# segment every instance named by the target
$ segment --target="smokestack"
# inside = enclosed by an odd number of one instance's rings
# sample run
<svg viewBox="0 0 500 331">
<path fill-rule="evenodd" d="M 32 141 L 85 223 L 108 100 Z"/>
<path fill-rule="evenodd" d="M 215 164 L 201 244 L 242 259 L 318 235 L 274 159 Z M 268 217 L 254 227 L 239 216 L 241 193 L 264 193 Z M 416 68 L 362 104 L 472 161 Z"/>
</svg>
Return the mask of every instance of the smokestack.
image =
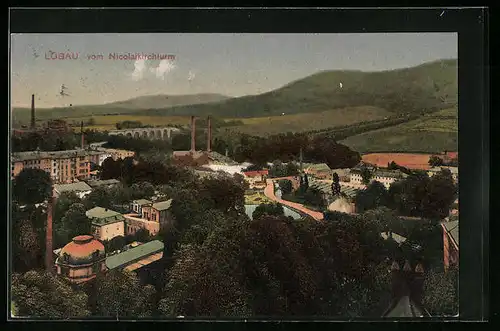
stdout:
<svg viewBox="0 0 500 331">
<path fill-rule="evenodd" d="M 31 129 L 35 129 L 35 96 L 36 95 L 32 94 L 31 103 Z"/>
<path fill-rule="evenodd" d="M 53 195 L 53 191 L 51 192 L 52 196 L 48 200 L 47 216 L 46 233 L 46 253 L 45 260 L 46 268 L 47 272 L 52 273 L 54 269 L 53 256 L 53 226 L 52 222 L 53 216 L 53 204 L 55 203 L 55 199 Z"/>
<path fill-rule="evenodd" d="M 209 115 L 207 120 L 208 124 L 208 129 L 207 146 L 207 152 L 211 152 L 211 146 L 212 134 L 211 129 L 212 131 L 211 124 L 211 119 Z"/>
<path fill-rule="evenodd" d="M 84 138 L 83 125 L 83 121 L 81 121 L 81 148 L 83 151 L 84 147 Z"/>
<path fill-rule="evenodd" d="M 302 173 L 303 167 L 303 150 L 301 146 L 300 151 L 300 170 Z"/>
<path fill-rule="evenodd" d="M 195 140 L 196 136 L 195 131 L 195 120 L 196 120 L 194 116 L 191 116 L 191 152 L 195 152 Z"/>
</svg>

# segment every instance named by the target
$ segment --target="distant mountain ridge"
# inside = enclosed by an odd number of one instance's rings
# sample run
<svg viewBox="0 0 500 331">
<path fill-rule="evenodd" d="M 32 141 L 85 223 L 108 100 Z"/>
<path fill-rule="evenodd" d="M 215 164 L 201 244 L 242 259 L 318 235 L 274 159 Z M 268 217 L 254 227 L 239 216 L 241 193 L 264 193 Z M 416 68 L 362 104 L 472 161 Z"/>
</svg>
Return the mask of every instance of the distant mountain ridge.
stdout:
<svg viewBox="0 0 500 331">
<path fill-rule="evenodd" d="M 119 115 L 124 114 L 142 116 L 202 116 L 211 115 L 223 118 L 241 118 L 262 117 L 330 111 L 334 109 L 366 106 L 379 108 L 397 116 L 406 114 L 425 113 L 456 107 L 458 100 L 458 74 L 456 58 L 430 62 L 409 68 L 375 72 L 349 71 L 337 70 L 319 72 L 304 78 L 291 82 L 280 88 L 263 94 L 231 98 L 217 94 L 202 94 L 178 96 L 167 96 L 163 95 L 145 96 L 103 105 L 78 106 L 48 109 L 37 109 L 37 119 L 43 120 L 51 118 L 85 117 L 114 114 Z M 29 119 L 29 109 L 14 109 L 13 119 Z"/>
<path fill-rule="evenodd" d="M 209 104 L 190 105 L 151 110 L 151 114 L 158 115 L 215 115 L 221 117 L 250 117 L 287 115 L 292 114 L 311 112 L 319 112 L 339 108 L 365 106 L 372 106 L 381 108 L 396 114 L 403 114 L 419 112 L 430 112 L 451 107 L 455 107 L 458 101 L 458 84 L 457 59 L 430 62 L 410 68 L 376 72 L 348 71 L 323 71 L 290 83 L 278 89 L 262 94 L 229 99 Z"/>
</svg>

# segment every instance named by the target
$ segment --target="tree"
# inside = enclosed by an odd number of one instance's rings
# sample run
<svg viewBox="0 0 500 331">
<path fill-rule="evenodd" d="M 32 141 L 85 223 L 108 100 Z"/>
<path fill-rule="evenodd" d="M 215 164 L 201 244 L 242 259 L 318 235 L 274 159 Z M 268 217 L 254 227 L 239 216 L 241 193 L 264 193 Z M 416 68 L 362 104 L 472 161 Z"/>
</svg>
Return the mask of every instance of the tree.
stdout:
<svg viewBox="0 0 500 331">
<path fill-rule="evenodd" d="M 299 172 L 299 168 L 295 162 L 288 162 L 285 167 L 285 175 L 288 176 L 296 176 Z"/>
<path fill-rule="evenodd" d="M 151 237 L 151 236 L 148 230 L 144 228 L 140 228 L 142 229 L 137 230 L 135 234 L 135 239 L 136 241 L 144 243 L 150 241 Z"/>
<path fill-rule="evenodd" d="M 292 192 L 293 188 L 292 182 L 289 180 L 283 179 L 278 181 L 279 187 L 283 195 L 284 194 L 289 194 Z"/>
<path fill-rule="evenodd" d="M 429 165 L 434 167 L 443 166 L 444 162 L 443 159 L 433 155 L 434 156 L 430 156 L 428 163 Z"/>
<path fill-rule="evenodd" d="M 430 178 L 427 188 L 425 197 L 423 199 L 422 216 L 427 218 L 436 219 L 442 219 L 449 215 L 450 208 L 457 196 L 458 191 L 453 179 L 451 172 L 447 169 L 443 169 L 443 170 Z"/>
<path fill-rule="evenodd" d="M 121 163 L 118 159 L 118 161 L 114 161 L 113 158 L 109 157 L 102 162 L 101 167 L 100 177 L 104 180 L 109 179 L 116 179 L 121 177 L 122 176 L 121 169 Z"/>
<path fill-rule="evenodd" d="M 155 291 L 154 287 L 150 285 L 142 286 L 134 273 L 124 271 L 112 270 L 104 274 L 98 274 L 96 281 L 96 309 L 94 316 L 109 317 L 150 317 L 154 312 L 154 297 Z"/>
<path fill-rule="evenodd" d="M 113 205 L 112 197 L 110 193 L 107 188 L 101 187 L 96 187 L 93 191 L 84 197 L 83 203 L 87 210 L 98 206 L 105 208 L 112 209 L 112 203 Z"/>
<path fill-rule="evenodd" d="M 393 161 L 392 160 L 389 164 L 388 162 L 388 167 L 386 167 L 390 170 L 398 170 L 399 168 L 398 164 Z"/>
<path fill-rule="evenodd" d="M 304 177 L 303 182 L 305 192 L 306 191 L 309 189 L 309 182 L 307 173 L 304 173 Z"/>
<path fill-rule="evenodd" d="M 216 177 L 208 177 L 202 180 L 201 185 L 201 195 L 205 201 L 210 201 L 213 207 L 222 211 L 227 212 L 231 210 L 243 210 L 245 198 L 244 197 L 245 189 L 242 183 L 229 176 L 224 174 L 221 174 Z"/>
<path fill-rule="evenodd" d="M 252 219 L 255 219 L 254 220 L 266 215 L 271 216 L 284 216 L 284 210 L 282 205 L 278 203 L 270 203 L 266 204 L 261 204 L 257 206 L 257 207 L 252 214 Z"/>
<path fill-rule="evenodd" d="M 367 210 L 374 209 L 383 206 L 389 206 L 389 196 L 387 191 L 384 185 L 377 181 L 373 181 L 368 185 L 366 189 L 361 191 L 356 195 L 355 200 L 356 210 L 361 213 Z"/>
<path fill-rule="evenodd" d="M 340 180 L 339 176 L 335 171 L 332 176 L 332 195 L 335 196 L 339 196 L 341 192 Z"/>
<path fill-rule="evenodd" d="M 38 317 L 64 319 L 88 317 L 90 313 L 87 309 L 87 295 L 81 292 L 73 290 L 70 285 L 59 279 L 43 271 L 35 271 L 31 270 L 23 274 L 13 274 L 12 279 L 12 299 L 16 306 L 18 315 L 28 317 Z"/>
<path fill-rule="evenodd" d="M 57 247 L 61 247 L 65 245 L 70 242 L 72 238 L 79 235 L 90 234 L 91 232 L 91 224 L 90 220 L 86 217 L 86 209 L 84 205 L 80 203 L 76 203 L 71 205 L 69 209 L 61 219 L 61 220 L 54 223 L 54 245 Z"/>
<path fill-rule="evenodd" d="M 104 243 L 106 252 L 110 252 L 110 253 L 118 250 L 122 250 L 126 244 L 124 236 L 116 236 L 109 240 Z"/>
<path fill-rule="evenodd" d="M 13 219 L 13 227 L 12 246 L 13 266 L 15 271 L 26 271 L 40 266 L 40 258 L 43 254 L 40 244 L 40 240 L 37 233 L 33 227 L 30 219 Z"/>
<path fill-rule="evenodd" d="M 372 176 L 372 172 L 365 166 L 364 165 L 361 169 L 362 184 L 367 185 L 370 183 Z"/>
<path fill-rule="evenodd" d="M 14 178 L 13 185 L 13 199 L 20 202 L 22 204 L 33 204 L 42 202 L 52 195 L 52 182 L 50 174 L 40 169 L 35 169 L 25 168 Z"/>
<path fill-rule="evenodd" d="M 426 276 L 424 286 L 424 293 L 423 304 L 432 316 L 455 316 L 458 312 L 458 270 L 454 268 L 451 268 L 445 272 L 437 270 L 429 270 Z"/>
</svg>

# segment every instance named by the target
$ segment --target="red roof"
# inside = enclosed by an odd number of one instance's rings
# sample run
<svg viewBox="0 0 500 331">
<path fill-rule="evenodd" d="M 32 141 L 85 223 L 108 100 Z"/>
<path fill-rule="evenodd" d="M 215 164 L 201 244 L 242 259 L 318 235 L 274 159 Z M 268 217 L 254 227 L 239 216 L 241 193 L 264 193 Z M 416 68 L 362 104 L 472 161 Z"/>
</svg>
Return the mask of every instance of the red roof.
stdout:
<svg viewBox="0 0 500 331">
<path fill-rule="evenodd" d="M 92 255 L 96 250 L 100 251 L 104 253 L 104 245 L 99 241 L 94 239 L 94 237 L 90 235 L 79 235 L 81 236 L 74 237 L 72 241 L 62 248 L 60 253 L 61 257 L 64 253 L 66 253 L 75 259 L 84 259 L 92 256 Z"/>
<path fill-rule="evenodd" d="M 244 175 L 248 177 L 254 177 L 260 175 L 268 175 L 268 170 L 260 170 L 258 171 L 250 171 L 244 172 Z"/>
<path fill-rule="evenodd" d="M 446 152 L 446 154 L 443 152 L 442 154 L 450 158 L 451 159 L 458 158 L 458 152 Z"/>
</svg>

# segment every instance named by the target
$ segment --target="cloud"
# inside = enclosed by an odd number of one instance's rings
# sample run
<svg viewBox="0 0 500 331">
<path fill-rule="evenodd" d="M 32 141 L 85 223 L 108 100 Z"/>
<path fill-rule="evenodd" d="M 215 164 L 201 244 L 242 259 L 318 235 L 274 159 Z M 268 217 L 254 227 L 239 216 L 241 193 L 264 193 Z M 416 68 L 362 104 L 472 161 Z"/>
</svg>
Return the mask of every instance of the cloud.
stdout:
<svg viewBox="0 0 500 331">
<path fill-rule="evenodd" d="M 141 80 L 143 77 L 144 70 L 146 69 L 146 65 L 145 60 L 141 59 L 139 59 L 135 61 L 134 66 L 134 70 L 131 75 L 133 80 Z"/>
<path fill-rule="evenodd" d="M 171 60 L 161 60 L 157 67 L 155 68 L 150 68 L 150 71 L 155 74 L 157 78 L 164 80 L 166 75 L 177 67 L 174 64 Z"/>
</svg>

